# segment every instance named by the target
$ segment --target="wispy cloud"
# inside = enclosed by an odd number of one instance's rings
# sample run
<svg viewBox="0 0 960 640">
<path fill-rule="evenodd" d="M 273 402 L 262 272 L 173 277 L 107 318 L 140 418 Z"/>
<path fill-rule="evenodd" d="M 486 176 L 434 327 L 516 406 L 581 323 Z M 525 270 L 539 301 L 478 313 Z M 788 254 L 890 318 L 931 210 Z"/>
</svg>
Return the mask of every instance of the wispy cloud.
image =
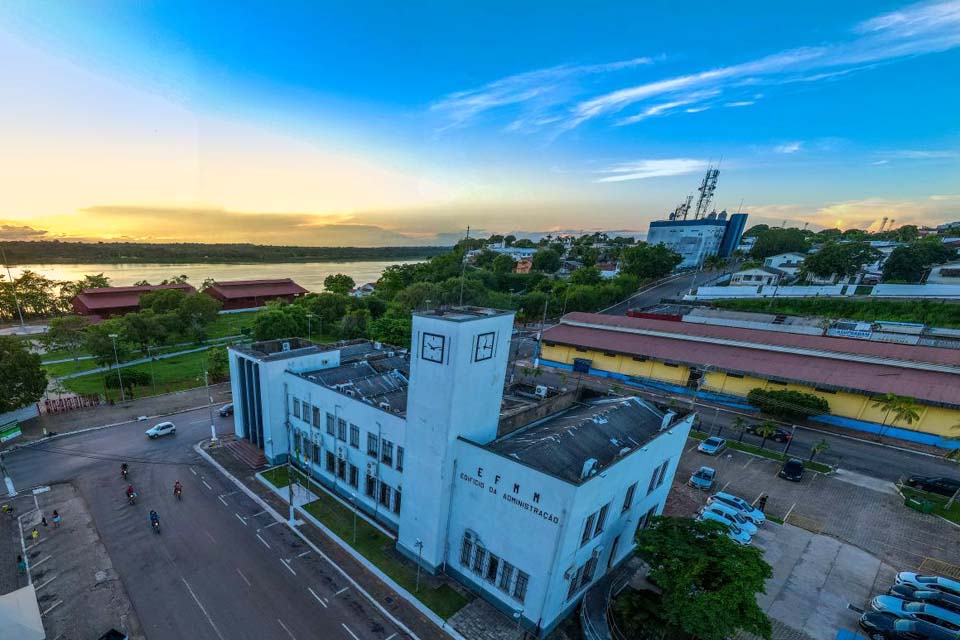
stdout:
<svg viewBox="0 0 960 640">
<path fill-rule="evenodd" d="M 640 160 L 617 164 L 600 171 L 606 175 L 594 181 L 600 183 L 619 182 L 682 175 L 688 174 L 705 169 L 707 165 L 706 161 L 686 158 L 674 158 L 670 159 L 658 159 Z"/>
<path fill-rule="evenodd" d="M 633 124 L 649 118 L 666 115 L 675 111 L 680 107 L 698 103 L 704 100 L 718 95 L 721 92 L 714 90 L 695 92 L 684 98 L 667 102 L 660 103 L 647 107 L 639 113 L 616 121 L 616 126 L 621 126 Z M 696 113 L 688 108 L 687 112 L 692 113 Z M 707 107 L 704 107 L 697 110 L 702 110 Z"/>
<path fill-rule="evenodd" d="M 792 154 L 800 151 L 803 147 L 803 143 L 800 141 L 794 141 L 778 145 L 774 147 L 774 152 L 782 154 Z"/>
</svg>

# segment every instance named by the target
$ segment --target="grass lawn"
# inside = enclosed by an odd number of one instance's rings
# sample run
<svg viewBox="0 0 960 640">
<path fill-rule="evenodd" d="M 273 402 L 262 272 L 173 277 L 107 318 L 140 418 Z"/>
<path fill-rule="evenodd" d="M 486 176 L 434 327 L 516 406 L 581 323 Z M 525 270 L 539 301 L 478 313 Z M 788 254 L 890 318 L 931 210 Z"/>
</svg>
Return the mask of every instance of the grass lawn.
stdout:
<svg viewBox="0 0 960 640">
<path fill-rule="evenodd" d="M 152 369 L 157 393 L 165 393 L 203 386 L 204 382 L 203 374 L 207 355 L 205 350 L 164 359 L 156 360 L 152 363 Z M 104 394 L 103 378 L 105 374 L 101 373 L 61 381 L 64 387 L 79 394 Z M 149 376 L 151 375 L 151 363 L 144 363 L 121 369 L 121 376 L 128 371 L 140 371 Z M 154 385 L 149 384 L 133 388 L 133 397 L 154 395 Z M 119 389 L 110 389 L 108 398 L 116 400 L 120 398 Z"/>
<path fill-rule="evenodd" d="M 220 314 L 217 319 L 210 326 L 207 331 L 208 339 L 213 339 L 227 336 L 240 335 L 243 328 L 252 327 L 254 319 L 261 311 L 251 311 L 247 312 L 224 314 Z"/>
<path fill-rule="evenodd" d="M 87 359 L 85 360 L 69 361 L 60 363 L 43 365 L 43 369 L 52 377 L 59 377 L 70 374 L 93 369 L 99 366 L 94 359 Z"/>
<path fill-rule="evenodd" d="M 902 494 L 907 498 L 916 498 L 922 500 L 926 500 L 934 504 L 933 514 L 938 515 L 956 524 L 960 524 L 960 500 L 954 503 L 949 511 L 945 508 L 949 498 L 941 495 L 928 493 L 905 487 L 901 487 Z"/>
<path fill-rule="evenodd" d="M 755 455 L 769 459 L 784 462 L 789 456 L 785 456 L 781 453 L 728 439 L 727 444 L 728 448 Z M 830 473 L 833 469 L 829 466 L 821 463 L 803 460 L 805 468 L 821 473 Z M 705 440 L 709 435 L 703 432 L 691 430 L 690 437 L 699 440 Z"/>
<path fill-rule="evenodd" d="M 421 580 L 421 590 L 416 594 L 416 567 L 401 558 L 395 548 L 395 542 L 361 518 L 356 518 L 356 542 L 352 543 L 354 532 L 354 512 L 328 495 L 324 490 L 314 486 L 310 489 L 319 496 L 317 500 L 306 505 L 305 509 L 339 537 L 423 603 L 443 619 L 447 619 L 468 603 L 467 598 L 445 583 L 433 588 L 425 586 L 427 579 Z M 279 467 L 263 473 L 263 477 L 279 488 L 288 485 L 287 467 Z"/>
</svg>

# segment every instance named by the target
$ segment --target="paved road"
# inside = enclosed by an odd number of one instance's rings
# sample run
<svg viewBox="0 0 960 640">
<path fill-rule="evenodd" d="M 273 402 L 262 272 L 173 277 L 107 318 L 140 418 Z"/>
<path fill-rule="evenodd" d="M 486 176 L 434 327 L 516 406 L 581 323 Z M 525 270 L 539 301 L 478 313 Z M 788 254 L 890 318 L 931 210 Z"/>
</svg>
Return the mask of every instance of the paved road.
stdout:
<svg viewBox="0 0 960 640">
<path fill-rule="evenodd" d="M 278 523 L 195 454 L 191 446 L 210 434 L 206 409 L 175 416 L 178 433 L 152 442 L 143 436 L 147 422 L 71 436 L 5 455 L 7 468 L 19 488 L 73 479 L 86 499 L 106 547 L 128 591 L 148 637 L 155 639 L 313 638 L 321 637 L 339 640 L 381 640 L 405 637 L 361 595 L 356 593 L 333 568 L 304 545 L 285 525 Z M 130 479 L 141 496 L 134 506 L 127 505 L 118 466 L 123 459 L 131 465 Z M 162 533 L 158 536 L 150 529 L 148 515 L 150 508 L 160 513 Z M 171 489 L 177 478 L 184 484 L 184 500 L 177 502 Z M 229 420 L 218 418 L 218 431 L 230 432 Z"/>
<path fill-rule="evenodd" d="M 692 271 L 663 279 L 653 286 L 642 289 L 631 297 L 609 308 L 602 311 L 602 313 L 613 315 L 625 315 L 629 309 L 646 307 L 659 303 L 662 298 L 680 298 L 695 286 L 712 280 L 727 271 Z"/>
</svg>

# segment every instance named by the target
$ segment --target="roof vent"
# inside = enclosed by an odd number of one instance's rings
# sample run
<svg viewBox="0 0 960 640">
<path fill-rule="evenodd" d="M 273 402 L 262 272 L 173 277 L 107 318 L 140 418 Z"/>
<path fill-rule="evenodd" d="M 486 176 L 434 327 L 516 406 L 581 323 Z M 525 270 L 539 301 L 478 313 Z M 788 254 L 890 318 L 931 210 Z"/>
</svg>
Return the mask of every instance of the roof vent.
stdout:
<svg viewBox="0 0 960 640">
<path fill-rule="evenodd" d="M 378 406 L 379 406 L 379 408 L 383 410 L 388 411 L 391 409 L 391 405 L 387 402 L 380 402 Z"/>
<path fill-rule="evenodd" d="M 619 450 L 618 455 L 619 456 L 623 456 L 630 452 L 632 449 L 629 447 L 624 447 Z"/>
<path fill-rule="evenodd" d="M 350 397 L 354 397 L 356 396 L 356 392 L 352 389 L 347 389 L 345 392 L 346 395 Z"/>
<path fill-rule="evenodd" d="M 581 473 L 580 478 L 585 479 L 591 476 L 596 474 L 596 468 L 598 461 L 594 458 L 588 458 L 584 463 Z"/>
<path fill-rule="evenodd" d="M 669 427 L 677 413 L 672 410 L 668 410 L 664 415 L 662 420 L 660 429 L 661 431 Z"/>
<path fill-rule="evenodd" d="M 281 350 L 284 352 L 288 352 L 292 349 L 291 348 L 290 342 L 286 341 L 285 341 L 281 343 Z"/>
<path fill-rule="evenodd" d="M 378 341 L 375 341 L 373 344 L 374 348 L 378 350 L 382 349 L 382 343 Z"/>
</svg>

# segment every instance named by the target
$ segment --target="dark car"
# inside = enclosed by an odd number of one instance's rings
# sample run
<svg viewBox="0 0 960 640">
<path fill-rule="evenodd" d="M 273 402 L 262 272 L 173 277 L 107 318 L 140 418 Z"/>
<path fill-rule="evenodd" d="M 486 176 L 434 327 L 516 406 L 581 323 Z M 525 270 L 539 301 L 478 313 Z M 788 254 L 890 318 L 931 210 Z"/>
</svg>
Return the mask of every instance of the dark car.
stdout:
<svg viewBox="0 0 960 640">
<path fill-rule="evenodd" d="M 924 476 L 915 475 L 908 478 L 906 481 L 907 486 L 927 492 L 943 495 L 948 497 L 954 495 L 960 488 L 960 480 L 954 479 L 955 478 Z"/>
<path fill-rule="evenodd" d="M 804 470 L 804 465 L 803 461 L 797 458 L 791 458 L 783 464 L 778 474 L 780 477 L 790 481 L 799 482 L 802 478 Z"/>
<path fill-rule="evenodd" d="M 233 403 L 229 403 L 222 406 L 219 410 L 219 416 L 224 417 L 230 416 L 234 414 L 234 407 Z"/>
<path fill-rule="evenodd" d="M 775 434 L 769 437 L 768 440 L 772 440 L 776 442 L 786 443 L 792 439 L 793 435 L 791 431 L 781 428 L 775 428 Z M 754 424 L 746 427 L 746 432 L 762 438 L 762 435 L 759 433 L 764 425 L 758 424 Z"/>
<path fill-rule="evenodd" d="M 871 640 L 957 640 L 957 634 L 953 634 L 935 625 L 919 620 L 900 619 L 888 613 L 866 612 L 859 618 L 859 624 Z"/>
</svg>

